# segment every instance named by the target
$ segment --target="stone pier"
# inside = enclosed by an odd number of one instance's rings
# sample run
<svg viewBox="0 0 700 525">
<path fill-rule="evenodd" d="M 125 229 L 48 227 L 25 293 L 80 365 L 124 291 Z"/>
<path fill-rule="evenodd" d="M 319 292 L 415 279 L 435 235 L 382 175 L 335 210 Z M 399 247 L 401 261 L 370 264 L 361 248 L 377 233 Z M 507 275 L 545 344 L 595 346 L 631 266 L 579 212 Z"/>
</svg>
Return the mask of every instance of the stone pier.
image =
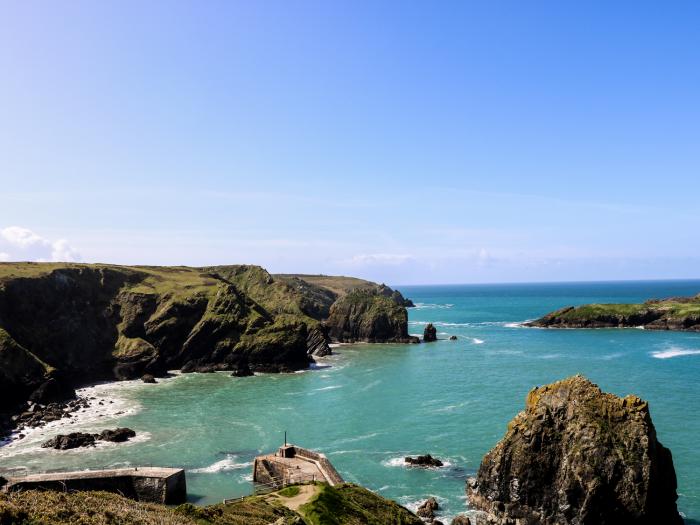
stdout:
<svg viewBox="0 0 700 525">
<path fill-rule="evenodd" d="M 332 486 L 343 483 L 343 479 L 330 462 L 325 455 L 293 445 L 281 446 L 276 453 L 255 457 L 253 471 L 253 481 L 258 484 L 275 490 L 291 484 L 318 481 L 327 483 Z"/>
</svg>

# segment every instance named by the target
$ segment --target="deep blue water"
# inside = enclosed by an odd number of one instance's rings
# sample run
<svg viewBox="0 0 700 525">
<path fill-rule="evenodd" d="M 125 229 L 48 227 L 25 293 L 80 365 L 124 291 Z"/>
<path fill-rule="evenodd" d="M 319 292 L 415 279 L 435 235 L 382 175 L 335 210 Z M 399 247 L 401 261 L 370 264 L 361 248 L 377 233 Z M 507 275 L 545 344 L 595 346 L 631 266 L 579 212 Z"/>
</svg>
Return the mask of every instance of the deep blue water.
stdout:
<svg viewBox="0 0 700 525">
<path fill-rule="evenodd" d="M 315 370 L 289 375 L 263 375 L 250 378 L 232 378 L 224 374 L 192 374 L 149 385 L 133 382 L 97 387 L 90 392 L 118 402 L 105 407 L 103 419 L 84 418 L 71 428 L 101 429 L 116 424 L 133 427 L 141 436 L 137 443 L 64 453 L 37 448 L 40 441 L 60 429 L 54 427 L 0 450 L 2 466 L 24 466 L 39 469 L 127 464 L 181 465 L 187 468 L 191 499 L 204 504 L 250 491 L 250 462 L 256 453 L 277 448 L 286 429 L 292 442 L 324 451 L 346 479 L 357 482 L 410 506 L 430 495 L 439 496 L 446 517 L 467 510 L 463 482 L 475 473 L 481 458 L 504 434 L 507 422 L 522 408 L 529 389 L 581 372 L 606 390 L 621 395 L 633 393 L 649 401 L 659 439 L 672 450 L 679 483 L 679 507 L 689 518 L 700 519 L 700 454 L 695 443 L 700 431 L 700 334 L 635 330 L 549 330 L 522 328 L 515 324 L 564 306 L 595 302 L 638 302 L 653 297 L 699 294 L 700 281 L 650 282 L 427 286 L 397 287 L 419 305 L 409 313 L 411 333 L 421 334 L 425 323 L 434 322 L 442 341 L 419 345 L 357 345 L 341 347 Z M 447 468 L 424 471 L 400 466 L 404 454 L 430 453 L 448 461 Z M 450 335 L 459 336 L 457 341 L 445 340 Z"/>
</svg>

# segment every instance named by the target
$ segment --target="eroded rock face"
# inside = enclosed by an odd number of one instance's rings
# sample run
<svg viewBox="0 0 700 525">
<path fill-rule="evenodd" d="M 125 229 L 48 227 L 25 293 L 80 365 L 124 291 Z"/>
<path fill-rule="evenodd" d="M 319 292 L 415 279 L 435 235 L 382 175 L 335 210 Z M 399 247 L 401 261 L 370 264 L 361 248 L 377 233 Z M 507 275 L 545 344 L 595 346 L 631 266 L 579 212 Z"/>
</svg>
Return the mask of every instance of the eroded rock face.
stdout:
<svg viewBox="0 0 700 525">
<path fill-rule="evenodd" d="M 416 513 L 419 517 L 428 519 L 432 520 L 435 516 L 435 511 L 439 509 L 439 505 L 437 501 L 434 497 L 431 497 L 419 506 Z"/>
<path fill-rule="evenodd" d="M 507 434 L 483 459 L 476 478 L 468 480 L 467 489 L 470 507 L 489 513 L 489 522 L 494 524 L 543 525 L 667 524 L 682 525 L 683 521 L 677 510 L 676 478 L 670 451 L 657 440 L 647 403 L 636 396 L 619 397 L 602 392 L 597 386 L 581 376 L 574 377 L 532 390 L 527 396 L 526 409 L 509 422 Z"/>
</svg>

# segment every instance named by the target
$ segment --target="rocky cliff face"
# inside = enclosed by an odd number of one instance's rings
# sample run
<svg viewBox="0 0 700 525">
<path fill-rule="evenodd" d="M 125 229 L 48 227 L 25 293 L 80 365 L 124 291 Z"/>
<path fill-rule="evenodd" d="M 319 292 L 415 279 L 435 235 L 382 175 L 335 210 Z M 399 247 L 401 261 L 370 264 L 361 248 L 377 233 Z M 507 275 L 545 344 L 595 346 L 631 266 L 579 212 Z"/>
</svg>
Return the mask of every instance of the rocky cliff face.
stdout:
<svg viewBox="0 0 700 525">
<path fill-rule="evenodd" d="M 348 327 L 354 339 L 382 342 L 407 340 L 405 308 L 394 301 L 395 291 L 388 289 L 389 298 L 379 292 L 381 287 L 367 282 L 368 288 L 378 290 L 356 298 L 354 309 L 344 309 L 346 294 L 300 279 L 276 279 L 263 269 L 255 266 L 227 266 L 203 268 L 169 267 L 124 267 L 105 265 L 2 263 L 0 267 L 0 414 L 11 411 L 50 380 L 51 391 L 69 393 L 70 387 L 99 380 L 140 378 L 143 374 L 162 375 L 170 368 L 188 371 L 233 370 L 243 375 L 251 371 L 284 372 L 308 367 L 310 356 L 330 353 L 328 345 L 338 326 Z M 333 283 L 333 278 L 325 277 L 326 282 Z"/>
<path fill-rule="evenodd" d="M 488 524 L 546 525 L 665 524 L 683 524 L 676 507 L 676 478 L 670 451 L 657 440 L 647 403 L 635 396 L 619 397 L 604 392 L 580 375 L 546 386 L 534 389 L 527 395 L 526 408 L 509 423 L 506 435 L 483 459 L 476 478 L 468 481 L 468 498 L 471 506 L 488 514 Z"/>
</svg>

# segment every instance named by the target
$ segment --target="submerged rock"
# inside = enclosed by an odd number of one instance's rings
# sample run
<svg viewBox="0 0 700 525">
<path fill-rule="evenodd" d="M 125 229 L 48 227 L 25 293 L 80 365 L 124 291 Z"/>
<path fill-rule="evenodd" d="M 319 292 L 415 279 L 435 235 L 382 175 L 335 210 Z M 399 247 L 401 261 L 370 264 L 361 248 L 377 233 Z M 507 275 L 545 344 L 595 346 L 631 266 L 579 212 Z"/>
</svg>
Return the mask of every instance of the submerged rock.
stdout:
<svg viewBox="0 0 700 525">
<path fill-rule="evenodd" d="M 153 384 L 157 383 L 157 382 L 154 376 L 150 374 L 144 374 L 141 379 L 143 383 Z"/>
<path fill-rule="evenodd" d="M 424 329 L 423 342 L 433 342 L 437 340 L 437 331 L 432 323 L 428 323 Z"/>
<path fill-rule="evenodd" d="M 489 513 L 490 524 L 546 525 L 666 524 L 682 525 L 683 521 L 677 510 L 676 478 L 671 452 L 658 441 L 647 403 L 636 396 L 619 397 L 606 393 L 582 376 L 575 376 L 568 379 L 534 389 L 527 395 L 526 408 L 509 423 L 506 435 L 483 459 L 476 478 L 471 478 L 466 485 L 471 508 Z"/>
<path fill-rule="evenodd" d="M 438 459 L 433 457 L 429 454 L 427 455 L 421 455 L 414 457 L 405 457 L 405 463 L 413 466 L 434 467 L 439 467 L 443 466 L 443 462 Z"/>
<path fill-rule="evenodd" d="M 451 335 L 449 338 L 449 340 L 454 341 L 458 339 L 458 337 L 454 335 Z"/>
</svg>

